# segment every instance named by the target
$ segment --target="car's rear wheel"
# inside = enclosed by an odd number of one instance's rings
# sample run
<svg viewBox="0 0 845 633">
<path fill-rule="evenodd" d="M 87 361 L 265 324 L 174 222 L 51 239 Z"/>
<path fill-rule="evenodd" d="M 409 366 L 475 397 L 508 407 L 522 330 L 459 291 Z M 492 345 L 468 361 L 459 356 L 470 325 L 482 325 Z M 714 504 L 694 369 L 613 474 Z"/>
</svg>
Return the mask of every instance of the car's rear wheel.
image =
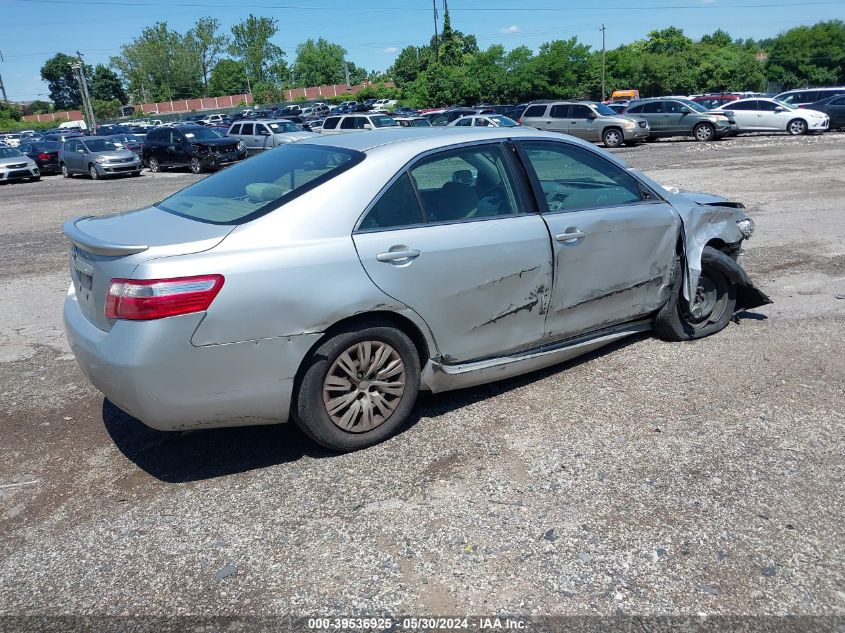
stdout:
<svg viewBox="0 0 845 633">
<path fill-rule="evenodd" d="M 151 172 L 155 173 L 159 173 L 161 171 L 161 167 L 160 163 L 157 158 L 151 156 L 148 160 L 148 166 Z"/>
<path fill-rule="evenodd" d="M 624 137 L 621 131 L 617 128 L 608 128 L 603 132 L 602 137 L 603 144 L 608 148 L 613 148 L 618 147 L 624 143 Z"/>
<path fill-rule="evenodd" d="M 807 123 L 802 119 L 794 119 L 788 123 L 787 130 L 790 135 L 796 136 L 806 134 L 808 129 Z"/>
<path fill-rule="evenodd" d="M 669 300 L 655 318 L 654 329 L 658 336 L 666 340 L 677 341 L 698 339 L 717 333 L 726 327 L 735 311 L 736 303 L 736 292 L 734 284 L 719 270 L 707 261 L 707 252 L 716 250 L 706 246 L 702 258 L 702 270 L 695 293 L 690 302 L 683 297 L 683 269 L 680 257 L 675 260 L 674 281 Z"/>
<path fill-rule="evenodd" d="M 715 139 L 715 129 L 713 125 L 709 123 L 698 123 L 693 130 L 693 134 L 695 139 L 700 142 L 707 142 Z"/>
<path fill-rule="evenodd" d="M 293 409 L 295 421 L 306 434 L 323 446 L 338 451 L 352 451 L 372 445 L 390 437 L 404 424 L 413 408 L 419 389 L 420 375 L 419 356 L 413 343 L 404 333 L 386 323 L 375 321 L 341 331 L 322 343 L 305 361 Z"/>
<path fill-rule="evenodd" d="M 90 164 L 88 170 L 88 172 L 92 180 L 97 180 L 101 177 L 100 176 L 94 164 Z"/>
<path fill-rule="evenodd" d="M 202 164 L 200 160 L 193 156 L 190 160 L 189 165 L 191 172 L 195 174 L 199 174 L 203 173 L 204 169 Z"/>
<path fill-rule="evenodd" d="M 66 164 L 62 163 L 60 167 L 63 178 L 71 178 L 72 175 L 69 170 Z"/>
</svg>

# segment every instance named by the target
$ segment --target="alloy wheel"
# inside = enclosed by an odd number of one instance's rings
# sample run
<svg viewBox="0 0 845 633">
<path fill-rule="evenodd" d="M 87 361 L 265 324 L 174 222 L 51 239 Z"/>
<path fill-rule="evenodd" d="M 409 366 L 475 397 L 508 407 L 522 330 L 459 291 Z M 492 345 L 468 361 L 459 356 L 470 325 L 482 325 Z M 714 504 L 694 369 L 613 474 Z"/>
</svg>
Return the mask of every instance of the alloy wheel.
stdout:
<svg viewBox="0 0 845 633">
<path fill-rule="evenodd" d="M 807 126 L 805 122 L 801 119 L 797 119 L 790 122 L 789 126 L 789 130 L 790 134 L 795 135 L 801 135 L 806 132 Z"/>
<path fill-rule="evenodd" d="M 200 162 L 197 158 L 191 158 L 190 163 L 190 169 L 194 174 L 198 174 L 202 172 L 202 166 Z"/>
<path fill-rule="evenodd" d="M 354 344 L 339 355 L 329 369 L 323 383 L 323 400 L 327 413 L 333 424 L 347 432 L 360 433 L 369 431 L 381 425 L 393 415 L 405 392 L 406 382 L 406 370 L 400 354 L 390 345 L 382 341 L 372 340 Z"/>
<path fill-rule="evenodd" d="M 160 166 L 159 161 L 155 158 L 150 158 L 148 162 L 148 164 L 150 171 L 154 173 L 158 173 L 160 170 Z"/>
</svg>

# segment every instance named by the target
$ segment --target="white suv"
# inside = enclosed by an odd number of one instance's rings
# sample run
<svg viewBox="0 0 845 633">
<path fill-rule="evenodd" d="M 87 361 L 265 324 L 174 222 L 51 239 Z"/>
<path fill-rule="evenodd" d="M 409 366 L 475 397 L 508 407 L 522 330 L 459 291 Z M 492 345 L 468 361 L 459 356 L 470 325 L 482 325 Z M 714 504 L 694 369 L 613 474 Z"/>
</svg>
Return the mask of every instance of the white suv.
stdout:
<svg viewBox="0 0 845 633">
<path fill-rule="evenodd" d="M 392 118 L 386 115 L 380 114 L 350 114 L 331 116 L 326 118 L 321 129 L 321 134 L 336 134 L 366 130 L 371 130 L 390 127 L 399 127 L 396 121 Z"/>
</svg>

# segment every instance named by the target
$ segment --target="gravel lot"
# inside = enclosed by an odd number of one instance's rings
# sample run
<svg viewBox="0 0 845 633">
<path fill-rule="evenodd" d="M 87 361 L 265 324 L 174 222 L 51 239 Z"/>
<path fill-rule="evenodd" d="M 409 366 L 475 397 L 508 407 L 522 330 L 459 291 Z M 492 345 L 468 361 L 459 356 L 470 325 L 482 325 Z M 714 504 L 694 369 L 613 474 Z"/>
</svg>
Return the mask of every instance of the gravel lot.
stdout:
<svg viewBox="0 0 845 633">
<path fill-rule="evenodd" d="M 46 177 L 41 183 L 0 185 L 0 447 L 0 615 L 528 614 L 579 615 L 845 615 L 845 444 L 843 440 L 845 287 L 845 133 L 819 137 L 754 136 L 708 144 L 668 140 L 616 152 L 664 184 L 726 195 L 745 202 L 758 227 L 748 249 L 747 268 L 776 303 L 748 314 L 717 336 L 689 344 L 668 344 L 644 335 L 572 363 L 521 378 L 455 393 L 423 396 L 411 427 L 385 444 L 351 455 L 328 454 L 305 439 L 293 425 L 167 434 L 152 431 L 110 406 L 82 377 L 65 342 L 59 313 L 69 278 L 61 222 L 76 215 L 122 211 L 152 203 L 198 178 L 188 173 L 165 173 L 112 181 Z"/>
</svg>

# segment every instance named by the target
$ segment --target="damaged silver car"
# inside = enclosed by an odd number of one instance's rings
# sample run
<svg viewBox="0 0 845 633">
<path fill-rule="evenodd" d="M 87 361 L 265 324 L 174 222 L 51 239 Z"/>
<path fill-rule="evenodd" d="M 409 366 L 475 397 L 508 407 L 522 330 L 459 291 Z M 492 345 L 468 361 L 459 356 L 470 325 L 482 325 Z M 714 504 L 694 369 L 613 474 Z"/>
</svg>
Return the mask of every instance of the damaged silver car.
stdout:
<svg viewBox="0 0 845 633">
<path fill-rule="evenodd" d="M 80 366 L 108 399 L 149 426 L 162 430 L 277 423 L 293 419 L 313 439 L 332 450 L 355 450 L 386 439 L 407 421 L 420 390 L 439 392 L 500 380 L 565 361 L 637 332 L 652 330 L 665 339 L 684 342 L 723 330 L 735 312 L 771 302 L 751 282 L 738 260 L 754 226 L 740 205 L 714 196 L 667 190 L 605 152 L 570 137 L 524 129 L 445 129 L 406 128 L 312 139 L 278 148 L 204 179 L 152 207 L 109 217 L 85 217 L 68 222 L 63 229 L 72 242 L 71 283 L 64 309 L 66 332 Z"/>
</svg>

